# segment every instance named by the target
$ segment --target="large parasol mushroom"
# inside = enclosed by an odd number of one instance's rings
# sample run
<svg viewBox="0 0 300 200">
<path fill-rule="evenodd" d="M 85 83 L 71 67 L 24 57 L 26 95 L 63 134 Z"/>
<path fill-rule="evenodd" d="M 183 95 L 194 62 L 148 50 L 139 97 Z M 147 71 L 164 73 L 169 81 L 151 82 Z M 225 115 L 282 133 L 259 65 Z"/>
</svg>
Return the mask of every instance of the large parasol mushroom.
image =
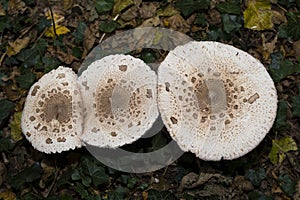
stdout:
<svg viewBox="0 0 300 200">
<path fill-rule="evenodd" d="M 276 116 L 277 104 L 277 96 L 275 87 L 273 82 L 263 65 L 256 59 L 247 53 L 232 46 L 215 42 L 199 42 L 193 41 L 184 45 L 179 46 L 169 53 L 165 60 L 161 64 L 158 71 L 158 106 L 164 122 L 169 132 L 172 137 L 184 151 L 190 151 L 196 154 L 200 159 L 209 160 L 233 159 L 243 155 L 250 151 L 260 143 L 272 126 Z"/>
</svg>

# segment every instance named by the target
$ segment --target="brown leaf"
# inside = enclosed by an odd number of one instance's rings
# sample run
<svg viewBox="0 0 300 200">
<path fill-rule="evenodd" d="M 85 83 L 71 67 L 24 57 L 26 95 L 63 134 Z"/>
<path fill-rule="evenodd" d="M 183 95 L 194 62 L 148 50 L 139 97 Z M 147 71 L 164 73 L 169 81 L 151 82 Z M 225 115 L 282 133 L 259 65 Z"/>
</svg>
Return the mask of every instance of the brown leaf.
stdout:
<svg viewBox="0 0 300 200">
<path fill-rule="evenodd" d="M 21 0 L 9 0 L 8 5 L 8 14 L 11 15 L 16 15 L 20 13 L 23 14 L 27 8 L 26 9 L 26 4 Z"/>
<path fill-rule="evenodd" d="M 156 11 L 158 7 L 158 4 L 155 2 L 144 2 L 139 9 L 140 17 L 144 19 L 150 18 L 155 16 Z"/>
<path fill-rule="evenodd" d="M 159 25 L 160 24 L 160 20 L 158 16 L 155 16 L 157 17 L 150 18 L 144 21 L 139 27 L 155 27 Z"/>
<path fill-rule="evenodd" d="M 275 24 L 287 23 L 287 18 L 286 20 L 285 14 L 282 10 L 278 11 L 276 10 L 272 10 L 272 23 Z"/>
<path fill-rule="evenodd" d="M 164 19 L 164 24 L 173 29 L 181 32 L 185 33 L 189 31 L 189 27 L 190 27 L 187 22 L 180 14 L 176 14 L 176 15 L 170 17 L 166 19 Z"/>
<path fill-rule="evenodd" d="M 300 40 L 299 40 L 295 42 L 294 41 L 293 46 L 294 54 L 297 59 L 300 59 Z"/>
<path fill-rule="evenodd" d="M 6 14 L 5 10 L 3 8 L 2 4 L 0 4 L 0 16 L 5 16 Z"/>
<path fill-rule="evenodd" d="M 7 48 L 6 52 L 9 57 L 17 54 L 24 48 L 28 45 L 30 41 L 30 37 L 23 37 L 25 38 L 17 39 L 13 42 L 9 42 L 8 41 L 9 45 Z"/>
<path fill-rule="evenodd" d="M 278 40 L 277 34 L 275 37 L 272 41 L 268 42 L 266 42 L 266 39 L 264 34 L 262 34 L 262 52 L 264 60 L 268 60 L 270 56 L 270 54 L 272 54 L 273 53 L 276 46 L 277 38 Z"/>
<path fill-rule="evenodd" d="M 89 51 L 90 51 L 94 44 L 96 39 L 95 36 L 94 36 L 89 28 L 86 28 L 84 33 L 83 46 L 83 51 L 82 58 L 85 58 Z"/>
<path fill-rule="evenodd" d="M 121 14 L 120 18 L 125 21 L 130 21 L 134 19 L 138 16 L 139 8 L 135 6 L 132 6 L 123 13 Z"/>
</svg>

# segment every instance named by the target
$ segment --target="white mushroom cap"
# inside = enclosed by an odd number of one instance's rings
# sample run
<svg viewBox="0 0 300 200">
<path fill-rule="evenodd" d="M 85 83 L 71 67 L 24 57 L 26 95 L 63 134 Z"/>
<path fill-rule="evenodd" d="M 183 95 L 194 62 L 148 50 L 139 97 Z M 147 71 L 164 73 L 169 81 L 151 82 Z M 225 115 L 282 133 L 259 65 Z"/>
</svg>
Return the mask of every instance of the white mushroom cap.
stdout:
<svg viewBox="0 0 300 200">
<path fill-rule="evenodd" d="M 199 42 L 193 41 L 184 45 L 179 46 L 169 53 L 158 69 L 158 106 L 164 122 L 171 136 L 184 151 L 190 151 L 196 154 L 200 158 L 206 160 L 234 159 L 244 155 L 253 149 L 261 142 L 272 126 L 276 116 L 277 104 L 277 96 L 275 87 L 273 82 L 263 65 L 256 59 L 247 53 L 232 46 L 216 42 Z"/>
<path fill-rule="evenodd" d="M 81 138 L 83 142 L 93 146 L 114 148 L 134 142 L 142 136 L 152 125 L 158 116 L 157 99 L 157 93 L 156 89 L 157 83 L 157 77 L 154 71 L 142 61 L 131 56 L 127 55 L 110 55 L 94 62 L 82 73 L 78 80 L 81 87 L 81 91 L 84 103 L 84 130 Z"/>
<path fill-rule="evenodd" d="M 77 147 L 81 147 L 81 141 L 79 136 L 82 132 L 82 100 L 77 81 L 77 75 L 70 68 L 60 67 L 46 74 L 30 88 L 25 104 L 22 115 L 21 124 L 22 130 L 27 139 L 31 142 L 32 146 L 38 150 L 47 153 L 52 153 L 65 151 Z"/>
</svg>

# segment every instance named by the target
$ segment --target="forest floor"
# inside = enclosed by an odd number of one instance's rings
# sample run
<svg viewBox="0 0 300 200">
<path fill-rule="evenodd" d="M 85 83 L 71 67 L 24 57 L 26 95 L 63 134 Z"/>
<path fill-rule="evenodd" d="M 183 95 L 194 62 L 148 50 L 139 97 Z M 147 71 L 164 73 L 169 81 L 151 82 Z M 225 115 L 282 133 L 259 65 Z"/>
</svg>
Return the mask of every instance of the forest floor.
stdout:
<svg viewBox="0 0 300 200">
<path fill-rule="evenodd" d="M 0 198 L 7 200 L 20 199 L 84 199 L 88 200 L 105 199 L 141 199 L 145 200 L 158 199 L 163 200 L 182 199 L 259 199 L 263 200 L 300 199 L 300 46 L 300 0 L 251 0 L 243 2 L 238 0 L 158 0 L 154 1 L 130 0 L 59 0 L 0 0 L 0 6 L 0 157 Z M 46 154 L 35 150 L 22 133 L 20 123 L 24 103 L 30 87 L 46 73 L 60 66 L 71 67 L 76 73 L 90 51 L 106 39 L 127 30 L 132 30 L 138 27 L 158 27 L 176 30 L 198 41 L 208 40 L 229 44 L 247 52 L 262 62 L 271 76 L 276 86 L 279 101 L 277 115 L 274 125 L 262 142 L 252 151 L 238 159 L 213 162 L 201 160 L 191 153 L 184 153 L 178 160 L 166 167 L 152 172 L 142 173 L 128 173 L 112 169 L 99 162 L 84 148 L 77 149 L 54 154 Z M 159 49 L 137 49 L 130 54 L 143 60 L 147 63 L 160 63 L 168 53 Z M 147 148 L 150 143 L 152 150 L 166 145 L 170 140 L 164 128 L 161 133 L 146 140 Z M 145 141 L 142 142 L 130 148 L 140 151 Z"/>
</svg>

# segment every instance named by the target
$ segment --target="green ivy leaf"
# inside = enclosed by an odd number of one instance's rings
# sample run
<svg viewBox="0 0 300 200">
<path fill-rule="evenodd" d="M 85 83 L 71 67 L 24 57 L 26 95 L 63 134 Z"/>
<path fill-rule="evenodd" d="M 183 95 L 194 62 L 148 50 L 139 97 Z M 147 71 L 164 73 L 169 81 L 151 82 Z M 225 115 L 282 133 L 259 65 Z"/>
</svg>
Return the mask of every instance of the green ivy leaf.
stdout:
<svg viewBox="0 0 300 200">
<path fill-rule="evenodd" d="M 54 69 L 55 69 L 59 66 L 60 62 L 55 58 L 54 57 L 44 56 L 42 59 L 42 63 L 44 64 L 43 67 L 45 73 L 49 72 Z"/>
<path fill-rule="evenodd" d="M 17 59 L 22 62 L 22 67 L 23 65 L 26 69 L 27 68 L 31 67 L 35 65 L 39 62 L 40 62 L 40 54 L 38 53 L 36 48 L 32 48 L 34 49 L 22 49 L 18 55 L 17 54 Z"/>
<path fill-rule="evenodd" d="M 48 46 L 48 43 L 45 39 L 41 39 L 37 41 L 35 47 L 41 56 L 42 55 L 45 53 Z"/>
<path fill-rule="evenodd" d="M 76 192 L 78 192 L 82 199 L 87 199 L 89 197 L 89 193 L 88 192 L 85 188 L 81 183 L 76 182 L 76 186 L 75 188 Z"/>
<path fill-rule="evenodd" d="M 205 27 L 207 25 L 207 21 L 204 13 L 198 13 L 196 17 L 194 22 L 196 25 L 200 25 L 201 27 Z"/>
<path fill-rule="evenodd" d="M 293 197 L 296 191 L 296 182 L 293 181 L 288 174 L 287 174 L 281 173 L 283 174 L 280 174 L 278 178 L 278 182 L 280 187 L 284 192 L 286 194 L 290 197 Z"/>
<path fill-rule="evenodd" d="M 126 193 L 126 191 L 123 187 L 119 186 L 116 190 L 112 191 L 111 190 L 108 194 L 109 198 L 109 200 L 123 200 Z"/>
<path fill-rule="evenodd" d="M 22 171 L 16 175 L 12 177 L 11 178 L 10 183 L 12 186 L 13 187 L 18 190 L 26 183 L 31 183 L 41 178 L 41 174 L 43 173 L 43 170 L 39 164 L 36 163 L 31 166 L 32 167 L 26 168 Z"/>
<path fill-rule="evenodd" d="M 218 10 L 222 13 L 233 14 L 239 15 L 241 11 L 240 5 L 240 1 L 234 0 L 230 0 L 226 2 L 222 2 L 218 4 L 216 5 L 218 6 L 216 6 Z"/>
<path fill-rule="evenodd" d="M 148 192 L 148 200 L 175 200 L 177 199 L 171 192 L 167 191 L 160 191 L 152 189 L 151 188 Z"/>
<path fill-rule="evenodd" d="M 300 64 L 294 64 L 289 60 L 284 60 L 284 61 L 280 63 L 280 67 L 279 69 L 275 68 L 270 68 L 270 74 L 272 78 L 275 82 L 277 82 L 281 81 L 281 80 L 289 75 L 297 73 L 300 73 Z"/>
<path fill-rule="evenodd" d="M 105 33 L 110 33 L 114 31 L 120 27 L 120 25 L 115 21 L 105 22 L 101 21 L 103 22 L 100 22 L 99 26 L 99 30 Z"/>
<path fill-rule="evenodd" d="M 84 22 L 79 22 L 78 26 L 77 26 L 75 31 L 71 34 L 75 39 L 76 44 L 77 43 L 81 43 L 83 41 L 84 35 L 85 30 L 87 26 Z"/>
<path fill-rule="evenodd" d="M 0 100 L 0 125 L 1 125 L 3 120 L 7 118 L 11 113 L 12 112 L 13 112 L 15 106 L 13 102 L 9 101 L 10 100 L 2 99 L 4 100 Z"/>
<path fill-rule="evenodd" d="M 300 19 L 299 21 L 300 16 L 300 12 L 297 13 L 293 12 L 287 12 L 287 16 L 288 22 L 287 24 L 283 24 L 279 27 L 279 31 L 278 33 L 279 37 L 284 38 L 286 38 L 290 40 L 292 39 L 297 40 L 300 38 Z"/>
<path fill-rule="evenodd" d="M 13 144 L 10 138 L 4 138 L 3 133 L 4 132 L 0 131 L 0 152 L 7 152 L 13 148 L 14 146 L 14 142 Z"/>
<path fill-rule="evenodd" d="M 93 174 L 92 179 L 92 181 L 95 186 L 101 185 L 102 184 L 108 182 L 109 178 L 109 176 L 105 173 L 104 169 L 102 170 L 97 171 Z"/>
<path fill-rule="evenodd" d="M 188 16 L 193 13 L 193 12 L 198 11 L 202 9 L 208 9 L 210 5 L 210 0 L 178 0 L 175 5 L 182 13 L 184 16 Z"/>
<path fill-rule="evenodd" d="M 274 128 L 277 130 L 283 129 L 287 127 L 287 110 L 288 106 L 286 101 L 279 101 L 278 104 L 277 114 L 276 116 Z"/>
<path fill-rule="evenodd" d="M 272 147 L 271 151 L 269 155 L 270 161 L 274 164 L 281 164 L 285 158 L 286 157 L 286 153 L 290 151 L 296 151 L 298 150 L 297 145 L 293 138 L 292 138 L 288 136 L 280 139 L 279 140 L 275 139 L 272 140 Z"/>
<path fill-rule="evenodd" d="M 223 14 L 222 17 L 223 26 L 224 30 L 226 33 L 230 33 L 235 30 L 237 30 L 242 27 L 241 23 L 239 21 L 239 17 L 236 15 Z"/>
<path fill-rule="evenodd" d="M 35 74 L 30 71 L 25 72 L 27 73 L 20 75 L 22 76 L 17 77 L 16 79 L 21 88 L 25 89 L 29 89 L 33 83 L 34 83 L 36 78 Z"/>
<path fill-rule="evenodd" d="M 114 4 L 114 0 L 96 0 L 95 4 L 96 12 L 97 10 L 98 14 L 102 14 L 103 12 L 107 12 L 113 9 Z"/>
<path fill-rule="evenodd" d="M 300 117 L 300 95 L 296 96 L 294 96 L 291 98 L 292 102 L 293 114 L 294 117 Z"/>
<path fill-rule="evenodd" d="M 245 176 L 248 180 L 250 180 L 253 185 L 258 186 L 260 185 L 262 180 L 266 178 L 266 174 L 264 169 L 262 168 L 260 168 L 257 170 L 250 169 L 246 171 Z"/>
</svg>

